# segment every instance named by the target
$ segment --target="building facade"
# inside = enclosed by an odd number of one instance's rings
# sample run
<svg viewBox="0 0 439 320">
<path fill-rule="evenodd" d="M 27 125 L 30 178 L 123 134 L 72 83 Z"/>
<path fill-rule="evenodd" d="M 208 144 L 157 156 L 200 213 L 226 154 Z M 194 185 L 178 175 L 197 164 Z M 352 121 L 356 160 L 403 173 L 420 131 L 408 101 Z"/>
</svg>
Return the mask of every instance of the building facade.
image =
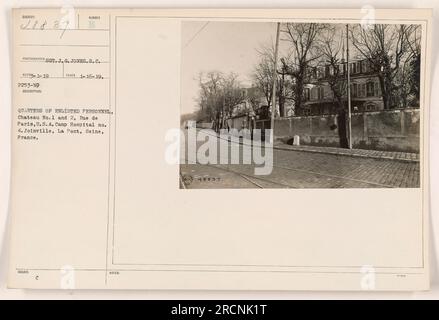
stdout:
<svg viewBox="0 0 439 320">
<path fill-rule="evenodd" d="M 375 111 L 383 110 L 384 108 L 378 75 L 372 69 L 367 60 L 357 60 L 349 63 L 350 77 L 351 104 L 352 112 Z M 330 79 L 334 82 L 334 71 L 332 66 L 324 66 L 314 67 L 309 69 L 307 79 L 304 90 L 304 101 L 302 110 L 297 112 L 296 115 L 316 115 L 333 114 L 337 113 L 337 102 L 334 96 L 334 92 L 330 85 Z M 346 63 L 342 63 L 338 66 L 339 72 L 338 87 L 342 96 L 343 103 L 347 103 L 347 93 L 346 86 L 347 80 Z"/>
</svg>

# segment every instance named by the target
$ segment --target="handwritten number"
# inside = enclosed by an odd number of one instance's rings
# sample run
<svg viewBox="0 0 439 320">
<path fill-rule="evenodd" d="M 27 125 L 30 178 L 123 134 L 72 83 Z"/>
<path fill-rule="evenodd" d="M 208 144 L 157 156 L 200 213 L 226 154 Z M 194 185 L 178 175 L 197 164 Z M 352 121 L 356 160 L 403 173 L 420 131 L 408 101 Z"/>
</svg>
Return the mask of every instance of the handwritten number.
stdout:
<svg viewBox="0 0 439 320">
<path fill-rule="evenodd" d="M 27 29 L 29 26 L 31 22 L 30 18 L 27 22 L 27 23 L 21 25 L 20 28 L 23 29 Z"/>
<path fill-rule="evenodd" d="M 69 25 L 69 20 L 66 20 L 65 22 L 65 26 L 62 31 L 60 35 L 60 39 L 63 38 L 64 34 L 66 31 Z"/>
<path fill-rule="evenodd" d="M 43 21 L 45 22 L 41 24 L 40 29 L 41 30 L 45 30 L 46 24 L 47 26 L 47 21 Z"/>
</svg>

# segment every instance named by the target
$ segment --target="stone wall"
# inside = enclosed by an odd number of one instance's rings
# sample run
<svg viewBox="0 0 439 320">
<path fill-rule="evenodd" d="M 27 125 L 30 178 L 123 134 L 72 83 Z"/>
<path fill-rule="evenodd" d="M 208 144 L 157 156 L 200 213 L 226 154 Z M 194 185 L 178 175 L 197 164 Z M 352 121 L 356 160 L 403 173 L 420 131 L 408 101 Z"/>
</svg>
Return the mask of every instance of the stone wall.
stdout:
<svg viewBox="0 0 439 320">
<path fill-rule="evenodd" d="M 404 110 L 396 110 L 356 113 L 352 114 L 352 140 L 354 148 L 380 150 L 414 152 L 419 152 L 420 135 L 420 114 L 418 109 L 408 109 Z M 329 146 L 339 147 L 340 143 L 337 116 L 333 115 L 327 115 L 323 116 L 315 116 L 293 117 L 275 120 L 275 138 L 285 141 L 289 140 L 295 135 L 299 135 L 301 144 L 306 145 Z"/>
</svg>

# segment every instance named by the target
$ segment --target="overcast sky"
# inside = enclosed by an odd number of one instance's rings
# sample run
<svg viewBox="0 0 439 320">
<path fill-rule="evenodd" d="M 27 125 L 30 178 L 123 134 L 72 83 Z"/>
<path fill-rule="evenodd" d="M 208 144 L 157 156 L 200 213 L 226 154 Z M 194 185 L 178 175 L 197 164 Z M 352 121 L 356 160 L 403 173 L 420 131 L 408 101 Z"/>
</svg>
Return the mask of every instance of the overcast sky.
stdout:
<svg viewBox="0 0 439 320">
<path fill-rule="evenodd" d="M 215 70 L 225 73 L 234 72 L 239 75 L 239 79 L 243 85 L 250 85 L 251 75 L 254 66 L 258 61 L 258 55 L 256 50 L 262 45 L 268 45 L 272 42 L 274 42 L 276 30 L 276 23 L 254 22 L 214 22 L 199 21 L 195 22 L 183 22 L 182 27 L 182 40 L 181 93 L 181 110 L 182 114 L 189 113 L 196 110 L 196 100 L 199 90 L 197 77 L 200 72 L 205 72 Z"/>
<path fill-rule="evenodd" d="M 263 46 L 267 47 L 274 46 L 276 31 L 276 22 L 233 22 L 197 21 L 189 22 L 182 22 L 182 32 L 181 43 L 182 47 L 181 74 L 181 114 L 193 113 L 197 108 L 196 99 L 199 93 L 198 76 L 200 72 L 219 71 L 225 74 L 233 72 L 239 75 L 239 80 L 243 86 L 251 86 L 251 77 L 254 67 L 258 63 L 260 58 L 257 50 Z M 281 34 L 279 49 L 280 57 L 288 51 L 291 45 Z M 344 33 L 345 24 L 336 24 L 337 33 Z M 351 60 L 357 56 L 355 48 L 351 45 Z"/>
</svg>

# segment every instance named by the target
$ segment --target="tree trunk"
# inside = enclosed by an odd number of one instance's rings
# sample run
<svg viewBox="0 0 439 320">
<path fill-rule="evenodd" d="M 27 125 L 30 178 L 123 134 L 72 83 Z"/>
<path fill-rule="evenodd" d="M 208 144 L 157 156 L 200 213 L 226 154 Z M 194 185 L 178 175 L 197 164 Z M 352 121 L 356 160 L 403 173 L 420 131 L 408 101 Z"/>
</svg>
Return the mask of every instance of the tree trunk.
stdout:
<svg viewBox="0 0 439 320">
<path fill-rule="evenodd" d="M 384 108 L 386 110 L 388 110 L 390 108 L 390 104 L 389 93 L 387 89 L 386 79 L 383 75 L 379 75 L 379 80 L 380 84 L 381 92 Z"/>
<path fill-rule="evenodd" d="M 349 147 L 346 124 L 347 126 L 346 117 L 346 113 L 345 106 L 343 102 L 342 95 L 336 88 L 335 85 L 330 87 L 332 88 L 332 89 L 338 105 L 337 108 L 337 117 L 338 127 L 339 143 L 341 148 L 347 148 Z"/>
<path fill-rule="evenodd" d="M 280 117 L 284 117 L 285 115 L 284 109 L 285 99 L 284 90 L 285 80 L 285 76 L 286 75 L 282 74 L 279 91 L 279 115 Z"/>
<path fill-rule="evenodd" d="M 347 131 L 346 124 L 347 126 L 346 116 L 346 112 L 344 109 L 340 109 L 337 115 L 338 129 L 339 139 L 341 148 L 347 148 L 349 147 L 347 135 Z"/>
<path fill-rule="evenodd" d="M 295 110 L 300 113 L 302 110 L 302 103 L 303 99 L 302 98 L 304 86 L 304 82 L 303 75 L 301 74 L 297 76 L 296 81 L 295 90 L 294 88 L 295 93 L 294 98 L 295 106 Z"/>
</svg>

